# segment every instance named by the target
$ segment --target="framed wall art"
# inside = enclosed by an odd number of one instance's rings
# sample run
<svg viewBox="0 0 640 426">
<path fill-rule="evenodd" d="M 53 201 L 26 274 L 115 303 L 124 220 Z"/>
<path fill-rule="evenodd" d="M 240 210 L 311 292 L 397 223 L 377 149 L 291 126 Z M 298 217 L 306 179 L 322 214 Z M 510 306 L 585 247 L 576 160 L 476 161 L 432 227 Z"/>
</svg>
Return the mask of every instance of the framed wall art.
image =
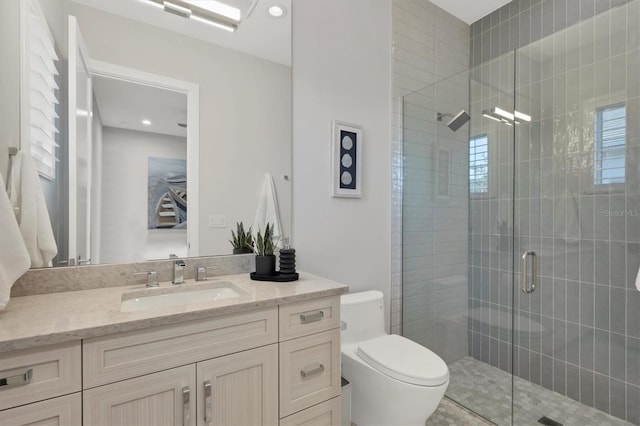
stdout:
<svg viewBox="0 0 640 426">
<path fill-rule="evenodd" d="M 359 198 L 362 196 L 362 130 L 361 126 L 338 121 L 334 121 L 332 127 L 332 157 L 331 180 L 331 196 L 336 197 Z"/>
</svg>

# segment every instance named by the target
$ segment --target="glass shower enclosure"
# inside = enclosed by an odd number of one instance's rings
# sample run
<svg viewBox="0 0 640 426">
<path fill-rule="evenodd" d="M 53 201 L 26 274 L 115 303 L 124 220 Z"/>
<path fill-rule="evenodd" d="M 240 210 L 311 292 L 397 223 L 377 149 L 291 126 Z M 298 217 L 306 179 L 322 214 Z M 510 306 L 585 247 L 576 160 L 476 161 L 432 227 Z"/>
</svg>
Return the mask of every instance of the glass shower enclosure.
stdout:
<svg viewBox="0 0 640 426">
<path fill-rule="evenodd" d="M 498 425 L 530 425 L 551 420 L 567 425 L 640 424 L 640 295 L 634 284 L 640 261 L 640 2 L 635 0 L 404 97 L 403 102 L 403 246 L 402 331 L 405 336 L 433 350 L 447 362 L 452 375 L 446 396 Z M 468 123 L 459 124 L 462 110 L 471 117 Z"/>
</svg>

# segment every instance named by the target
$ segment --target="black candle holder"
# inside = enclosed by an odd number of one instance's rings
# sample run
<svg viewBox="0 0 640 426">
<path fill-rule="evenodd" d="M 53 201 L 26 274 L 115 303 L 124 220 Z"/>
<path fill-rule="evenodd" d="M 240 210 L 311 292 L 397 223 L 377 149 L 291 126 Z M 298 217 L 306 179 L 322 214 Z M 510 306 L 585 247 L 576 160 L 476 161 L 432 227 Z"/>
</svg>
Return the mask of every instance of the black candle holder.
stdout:
<svg viewBox="0 0 640 426">
<path fill-rule="evenodd" d="M 296 271 L 295 262 L 295 249 L 290 248 L 280 249 L 279 256 L 280 254 L 279 265 L 279 271 L 274 275 L 262 275 L 254 272 L 249 275 L 252 280 L 264 281 L 285 282 L 294 281 L 299 279 L 299 275 Z"/>
</svg>

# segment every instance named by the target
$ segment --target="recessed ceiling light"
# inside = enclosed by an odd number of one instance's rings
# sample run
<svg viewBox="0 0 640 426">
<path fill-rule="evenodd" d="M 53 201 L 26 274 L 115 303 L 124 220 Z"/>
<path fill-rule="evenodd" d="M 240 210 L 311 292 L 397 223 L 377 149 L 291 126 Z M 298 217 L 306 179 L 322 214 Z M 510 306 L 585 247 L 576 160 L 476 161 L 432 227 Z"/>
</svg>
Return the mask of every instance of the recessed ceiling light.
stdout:
<svg viewBox="0 0 640 426">
<path fill-rule="evenodd" d="M 150 126 L 152 124 L 150 120 L 146 119 L 144 119 L 143 121 L 142 119 L 142 124 L 146 126 Z"/>
<path fill-rule="evenodd" d="M 272 17 L 277 17 L 275 18 L 283 17 L 286 13 L 286 9 L 282 6 L 276 5 L 272 5 L 274 6 L 269 7 L 268 12 Z"/>
</svg>

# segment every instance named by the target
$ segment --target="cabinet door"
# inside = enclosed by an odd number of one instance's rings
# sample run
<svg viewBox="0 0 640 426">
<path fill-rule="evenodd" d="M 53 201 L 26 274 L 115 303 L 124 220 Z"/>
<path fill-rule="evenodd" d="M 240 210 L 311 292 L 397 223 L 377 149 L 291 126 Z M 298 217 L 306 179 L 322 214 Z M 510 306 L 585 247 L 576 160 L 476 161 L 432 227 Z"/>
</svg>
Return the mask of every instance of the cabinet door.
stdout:
<svg viewBox="0 0 640 426">
<path fill-rule="evenodd" d="M 90 389 L 84 392 L 84 408 L 83 417 L 85 425 L 160 426 L 195 426 L 196 422 L 194 417 L 196 392 L 195 385 L 195 367 L 193 364 Z"/>
<path fill-rule="evenodd" d="M 198 390 L 198 425 L 207 426 L 211 425 L 238 426 L 278 425 L 278 350 L 275 344 L 198 363 L 197 368 Z"/>
<path fill-rule="evenodd" d="M 30 425 L 47 426 L 56 426 L 60 425 L 71 426 L 79 426 L 82 424 L 81 417 L 81 395 L 79 392 L 74 394 L 51 399 L 3 411 L 0 411 L 0 425 L 7 426 L 26 426 Z"/>
</svg>

